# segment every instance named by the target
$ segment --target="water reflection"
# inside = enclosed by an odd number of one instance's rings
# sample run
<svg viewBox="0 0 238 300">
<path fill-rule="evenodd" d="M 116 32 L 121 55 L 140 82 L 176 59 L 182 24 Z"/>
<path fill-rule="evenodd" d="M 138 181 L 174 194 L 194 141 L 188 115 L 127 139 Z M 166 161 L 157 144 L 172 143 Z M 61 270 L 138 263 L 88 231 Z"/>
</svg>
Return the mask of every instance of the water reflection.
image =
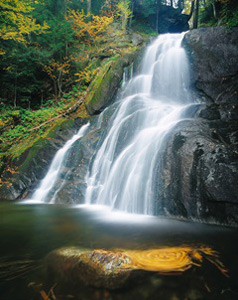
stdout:
<svg viewBox="0 0 238 300">
<path fill-rule="evenodd" d="M 134 258 L 133 266 L 142 264 L 154 266 L 159 263 L 155 251 L 159 249 L 166 249 L 167 254 L 159 253 L 169 260 L 176 257 L 176 253 L 181 256 L 185 270 L 192 261 L 199 264 L 200 254 L 203 258 L 202 267 L 198 267 L 194 265 L 180 276 L 164 276 L 157 272 L 128 283 L 127 287 L 117 291 L 109 292 L 109 299 L 160 299 L 164 300 L 175 299 L 222 299 L 237 299 L 238 291 L 237 272 L 238 230 L 230 228 L 152 217 L 139 216 L 135 217 L 129 214 L 112 214 L 109 210 L 105 211 L 104 207 L 72 207 L 42 204 L 38 205 L 16 205 L 3 202 L 0 206 L 1 213 L 0 226 L 1 254 L 0 277 L 5 271 L 5 275 L 0 280 L 0 299 L 15 299 L 41 299 L 39 292 L 42 288 L 47 294 L 55 282 L 49 282 L 50 286 L 45 286 L 44 279 L 39 272 L 44 264 L 44 259 L 51 251 L 64 247 L 76 247 L 80 249 L 101 249 L 105 251 L 119 251 L 117 249 L 123 249 L 123 253 Z M 97 294 L 95 288 L 89 287 L 82 289 L 80 295 L 75 287 L 69 287 L 67 291 L 62 289 L 58 286 L 53 289 L 56 294 L 62 293 L 64 296 L 55 299 L 68 299 L 65 295 L 72 295 L 76 299 L 106 299 L 100 289 Z M 218 268 L 223 269 L 222 265 L 217 261 L 215 256 L 209 255 L 201 251 L 201 245 L 206 245 L 206 249 L 213 249 L 220 253 L 219 261 L 222 261 L 229 271 L 230 278 L 225 277 Z M 43 285 L 40 289 L 27 287 L 32 282 Z M 29 268 L 30 273 L 22 274 L 20 268 L 25 272 Z M 14 274 L 21 276 L 9 281 Z M 11 274 L 6 274 L 5 270 L 10 270 Z M 207 259 L 213 257 L 213 263 Z M 172 264 L 176 265 L 176 258 Z M 19 291 L 23 296 L 19 297 Z"/>
</svg>

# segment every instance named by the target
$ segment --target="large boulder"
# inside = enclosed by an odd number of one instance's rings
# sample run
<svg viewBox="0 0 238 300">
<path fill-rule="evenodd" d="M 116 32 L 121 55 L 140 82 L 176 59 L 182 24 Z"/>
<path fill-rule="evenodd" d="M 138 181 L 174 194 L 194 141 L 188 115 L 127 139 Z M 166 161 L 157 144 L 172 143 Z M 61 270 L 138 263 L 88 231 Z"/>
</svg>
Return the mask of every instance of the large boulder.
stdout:
<svg viewBox="0 0 238 300">
<path fill-rule="evenodd" d="M 181 122 L 175 129 L 168 141 L 168 146 L 165 152 L 162 176 L 160 180 L 162 183 L 158 199 L 163 200 L 156 203 L 157 213 L 180 216 L 201 221 L 238 225 L 238 101 L 238 28 L 230 29 L 219 27 L 215 28 L 193 30 L 184 35 L 183 44 L 187 52 L 191 66 L 191 86 L 195 101 L 202 103 L 194 119 Z"/>
<path fill-rule="evenodd" d="M 185 34 L 183 41 L 183 45 L 187 51 L 191 62 L 192 76 L 192 81 L 194 88 L 204 94 L 210 101 L 219 105 L 222 104 L 228 105 L 233 104 L 238 105 L 238 54 L 238 28 L 213 27 L 215 28 L 206 28 L 193 30 Z"/>
</svg>

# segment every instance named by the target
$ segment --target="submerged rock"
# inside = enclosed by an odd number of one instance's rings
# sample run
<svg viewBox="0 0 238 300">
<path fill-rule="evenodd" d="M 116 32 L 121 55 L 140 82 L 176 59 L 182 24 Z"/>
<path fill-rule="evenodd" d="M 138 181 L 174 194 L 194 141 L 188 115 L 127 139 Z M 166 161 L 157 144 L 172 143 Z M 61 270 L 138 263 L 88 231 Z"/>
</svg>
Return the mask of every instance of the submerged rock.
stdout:
<svg viewBox="0 0 238 300">
<path fill-rule="evenodd" d="M 46 257 L 47 275 L 50 279 L 54 278 L 58 281 L 71 283 L 72 285 L 80 283 L 80 282 L 88 286 L 101 287 L 112 289 L 118 288 L 124 285 L 128 279 L 133 269 L 124 269 L 123 266 L 131 262 L 130 258 L 122 254 L 108 251 L 98 250 L 91 251 L 86 249 L 75 248 L 71 248 L 66 248 L 58 249 L 52 252 Z"/>
<path fill-rule="evenodd" d="M 157 272 L 161 274 L 177 274 L 185 271 L 189 269 L 193 266 L 201 266 L 205 258 L 213 264 L 225 275 L 227 275 L 227 271 L 223 264 L 218 259 L 217 252 L 207 247 L 175 247 L 159 249 L 139 250 L 121 250 L 109 251 L 100 249 L 94 250 L 83 249 L 73 247 L 69 248 L 63 248 L 55 250 L 48 254 L 45 260 L 47 280 L 68 283 L 72 285 L 76 285 L 82 283 L 87 286 L 100 287 L 111 289 L 116 289 L 126 285 L 131 278 L 141 274 L 142 271 Z M 149 273 L 144 273 L 146 277 Z"/>
</svg>

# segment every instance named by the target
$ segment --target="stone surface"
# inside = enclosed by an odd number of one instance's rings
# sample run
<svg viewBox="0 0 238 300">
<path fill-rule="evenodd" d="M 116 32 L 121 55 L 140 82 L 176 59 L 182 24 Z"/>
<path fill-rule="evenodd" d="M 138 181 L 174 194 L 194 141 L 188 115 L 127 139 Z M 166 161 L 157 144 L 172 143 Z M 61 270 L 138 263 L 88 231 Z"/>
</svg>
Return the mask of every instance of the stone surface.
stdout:
<svg viewBox="0 0 238 300">
<path fill-rule="evenodd" d="M 101 111 L 108 105 L 110 104 L 112 100 L 115 96 L 118 89 L 119 89 L 125 67 L 129 66 L 136 58 L 136 57 L 140 55 L 141 47 L 136 50 L 130 52 L 121 56 L 118 55 L 108 62 L 103 66 L 93 82 L 92 82 L 90 90 L 85 102 L 86 107 L 89 114 L 92 115 Z"/>
<path fill-rule="evenodd" d="M 181 122 L 168 139 L 168 146 L 164 155 L 164 162 L 160 188 L 156 205 L 157 213 L 179 216 L 200 221 L 238 225 L 238 95 L 238 28 L 230 29 L 220 27 L 214 28 L 194 30 L 185 34 L 183 42 L 188 54 L 191 65 L 192 88 L 195 100 L 202 103 L 194 119 Z"/>
<path fill-rule="evenodd" d="M 132 39 L 132 44 L 136 46 L 137 46 L 143 43 L 143 38 L 140 34 L 134 33 L 133 32 Z"/>
<path fill-rule="evenodd" d="M 133 269 L 123 269 L 123 266 L 129 263 L 129 258 L 122 255 L 116 255 L 112 252 L 104 251 L 92 250 L 76 248 L 72 247 L 73 248 L 61 248 L 49 253 L 45 260 L 46 270 L 49 280 L 55 280 L 56 282 L 76 284 L 83 284 L 87 286 L 100 287 L 115 289 L 120 287 L 126 284 Z"/>
<path fill-rule="evenodd" d="M 187 50 L 191 63 L 192 75 L 192 83 L 196 89 L 206 96 L 208 100 L 219 105 L 222 104 L 233 104 L 237 105 L 238 91 L 238 57 L 237 53 L 238 49 L 238 28 L 213 27 L 215 28 L 193 30 L 184 35 L 183 45 Z"/>
<path fill-rule="evenodd" d="M 87 120 L 76 118 L 78 119 L 65 121 L 61 124 L 56 126 L 51 130 L 46 138 L 42 138 L 35 142 L 32 147 L 29 148 L 18 157 L 11 161 L 11 166 L 17 171 L 14 173 L 9 172 L 4 169 L 1 175 L 2 180 L 8 182 L 1 185 L 0 190 L 0 200 L 15 200 L 26 197 L 28 195 L 35 189 L 39 182 L 45 175 L 56 152 L 56 151 L 60 149 L 70 137 L 74 135 Z"/>
</svg>

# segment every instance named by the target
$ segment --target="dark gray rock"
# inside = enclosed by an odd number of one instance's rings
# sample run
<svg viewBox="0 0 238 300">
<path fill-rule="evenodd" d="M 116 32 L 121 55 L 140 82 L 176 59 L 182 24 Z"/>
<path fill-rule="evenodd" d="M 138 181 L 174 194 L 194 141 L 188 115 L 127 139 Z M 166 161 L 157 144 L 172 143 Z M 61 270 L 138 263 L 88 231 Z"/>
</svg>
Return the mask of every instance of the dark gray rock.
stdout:
<svg viewBox="0 0 238 300">
<path fill-rule="evenodd" d="M 86 184 L 85 179 L 90 161 L 94 154 L 96 146 L 99 140 L 100 130 L 92 126 L 90 132 L 74 143 L 69 150 L 67 154 L 67 159 L 65 160 L 58 178 L 56 182 L 47 197 L 50 201 L 53 195 L 56 194 L 55 201 L 57 203 L 66 203 L 70 204 L 77 203 L 77 204 L 84 203 L 85 195 Z M 57 191 L 57 194 L 54 193 Z"/>
<path fill-rule="evenodd" d="M 215 28 L 193 30 L 184 35 L 183 45 L 187 51 L 191 62 L 192 70 L 192 83 L 196 89 L 202 93 L 215 104 L 237 104 L 238 92 L 238 32 L 238 28 L 213 27 Z"/>
<path fill-rule="evenodd" d="M 238 153 L 233 145 L 225 143 L 220 133 L 206 120 L 197 119 L 195 120 L 181 122 L 169 139 L 166 151 L 165 150 L 163 169 L 161 176 L 162 187 L 159 191 L 159 200 L 156 204 L 158 212 L 168 215 L 182 216 L 186 218 L 209 222 L 232 224 L 238 223 L 237 217 L 238 211 Z"/>
<path fill-rule="evenodd" d="M 178 216 L 202 221 L 238 225 L 238 95 L 238 28 L 232 29 L 219 27 L 215 28 L 193 30 L 185 35 L 183 44 L 187 51 L 191 65 L 193 94 L 196 100 L 202 103 L 195 119 L 181 122 L 168 139 L 168 144 L 164 156 L 164 161 L 160 181 L 159 200 L 156 204 L 157 213 Z"/>
</svg>

